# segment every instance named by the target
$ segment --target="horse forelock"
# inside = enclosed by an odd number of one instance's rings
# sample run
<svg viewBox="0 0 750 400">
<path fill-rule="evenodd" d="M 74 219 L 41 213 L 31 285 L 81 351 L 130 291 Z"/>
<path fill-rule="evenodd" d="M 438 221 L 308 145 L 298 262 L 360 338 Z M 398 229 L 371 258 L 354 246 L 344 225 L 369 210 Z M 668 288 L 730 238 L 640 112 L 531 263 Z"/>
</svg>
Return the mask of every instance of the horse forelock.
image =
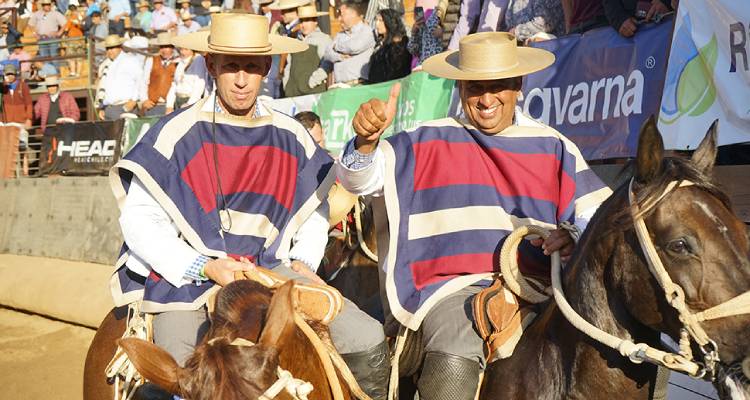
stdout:
<svg viewBox="0 0 750 400">
<path fill-rule="evenodd" d="M 249 398 L 258 398 L 276 379 L 276 371 L 278 364 L 278 356 L 275 350 L 265 348 L 261 346 L 238 346 L 231 344 L 229 338 L 221 337 L 205 342 L 198 346 L 193 354 L 186 362 L 184 377 L 181 383 L 182 390 L 186 396 L 192 400 L 224 399 L 231 400 L 243 400 Z"/>
</svg>

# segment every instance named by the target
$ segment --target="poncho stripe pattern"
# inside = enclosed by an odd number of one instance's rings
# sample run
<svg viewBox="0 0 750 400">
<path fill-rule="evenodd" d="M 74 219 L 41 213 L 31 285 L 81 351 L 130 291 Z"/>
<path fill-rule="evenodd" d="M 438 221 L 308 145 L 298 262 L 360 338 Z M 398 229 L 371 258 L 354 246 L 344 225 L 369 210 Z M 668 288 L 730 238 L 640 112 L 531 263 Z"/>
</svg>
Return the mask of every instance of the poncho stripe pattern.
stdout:
<svg viewBox="0 0 750 400">
<path fill-rule="evenodd" d="M 387 273 L 386 286 L 391 311 L 400 322 L 411 329 L 417 329 L 430 307 L 446 296 L 464 287 L 485 280 L 498 270 L 498 253 L 506 236 L 516 227 L 531 224 L 553 229 L 562 221 L 575 222 L 575 217 L 600 204 L 611 192 L 588 167 L 575 145 L 553 129 L 532 121 L 518 114 L 524 125 L 514 125 L 494 136 L 483 134 L 471 126 L 452 119 L 434 121 L 413 131 L 401 133 L 382 141 L 380 147 L 385 155 L 386 169 L 384 190 L 390 237 L 385 268 Z M 520 247 L 521 268 L 530 273 L 543 274 L 549 269 L 549 259 L 537 248 L 527 244 Z"/>
<path fill-rule="evenodd" d="M 273 268 L 288 256 L 292 238 L 299 227 L 325 198 L 335 178 L 332 168 L 333 161 L 329 155 L 317 146 L 304 128 L 289 116 L 268 109 L 268 115 L 251 119 L 210 112 L 213 95 L 186 109 L 160 119 L 112 170 L 110 175 L 113 191 L 121 207 L 134 174 L 175 222 L 183 239 L 202 254 L 213 257 L 246 257 L 264 267 Z M 213 283 L 187 284 L 177 288 L 153 271 L 145 280 L 124 266 L 131 252 L 124 244 L 111 285 L 115 303 L 121 305 L 143 297 L 143 312 L 196 309 L 204 304 L 209 294 L 215 289 Z M 218 210 L 223 207 L 216 179 L 218 174 L 227 208 L 222 225 L 229 230 L 222 233 Z M 213 118 L 217 123 L 212 133 Z M 214 153 L 219 161 L 214 163 Z"/>
</svg>

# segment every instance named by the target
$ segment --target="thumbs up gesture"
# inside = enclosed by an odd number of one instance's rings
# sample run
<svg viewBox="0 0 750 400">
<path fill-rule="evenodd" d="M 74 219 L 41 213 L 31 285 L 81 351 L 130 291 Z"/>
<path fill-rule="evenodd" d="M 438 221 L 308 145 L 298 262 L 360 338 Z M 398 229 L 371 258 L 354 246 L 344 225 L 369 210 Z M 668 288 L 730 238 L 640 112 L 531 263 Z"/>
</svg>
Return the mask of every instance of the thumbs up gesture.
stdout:
<svg viewBox="0 0 750 400">
<path fill-rule="evenodd" d="M 400 91 L 400 83 L 396 83 L 391 89 L 387 103 L 379 99 L 372 99 L 367 102 L 362 104 L 355 115 L 352 122 L 354 130 L 357 135 L 355 143 L 358 152 L 366 154 L 372 152 L 377 146 L 378 141 L 383 132 L 392 122 L 396 114 L 396 110 L 397 102 Z"/>
</svg>

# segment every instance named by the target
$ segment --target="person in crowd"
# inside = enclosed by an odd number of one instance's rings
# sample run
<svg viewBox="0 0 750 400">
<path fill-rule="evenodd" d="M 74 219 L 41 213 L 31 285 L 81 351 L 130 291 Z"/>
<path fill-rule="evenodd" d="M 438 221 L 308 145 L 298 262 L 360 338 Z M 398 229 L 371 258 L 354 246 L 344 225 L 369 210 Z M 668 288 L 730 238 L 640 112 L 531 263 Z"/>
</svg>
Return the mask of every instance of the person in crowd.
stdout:
<svg viewBox="0 0 750 400">
<path fill-rule="evenodd" d="M 143 0 L 138 3 L 138 12 L 134 18 L 134 27 L 141 30 L 145 33 L 151 32 L 151 26 L 152 14 L 150 10 L 150 6 L 148 0 Z"/>
<path fill-rule="evenodd" d="M 273 10 L 269 7 L 275 0 L 259 0 L 259 7 L 258 14 L 266 17 L 269 21 L 269 25 L 273 26 L 279 20 L 273 18 Z"/>
<path fill-rule="evenodd" d="M 396 114 L 399 85 L 394 85 L 387 103 L 377 98 L 362 104 L 353 119 L 352 125 L 357 136 L 346 144 L 341 161 L 337 165 L 337 176 L 344 189 L 356 195 L 384 196 L 391 233 L 388 243 L 378 244 L 399 251 L 385 256 L 386 286 L 396 289 L 386 294 L 390 310 L 397 321 L 412 330 L 420 330 L 421 375 L 416 383 L 420 398 L 435 400 L 474 400 L 485 360 L 485 344 L 475 329 L 471 310 L 472 301 L 496 267 L 493 256 L 506 236 L 526 218 L 553 229 L 548 239 L 519 247 L 519 257 L 522 271 L 549 269 L 549 254 L 558 250 L 563 258 L 570 256 L 576 244 L 568 230 L 556 227 L 565 221 L 583 231 L 596 210 L 611 192 L 588 167 L 576 146 L 560 133 L 522 113 L 516 104 L 524 76 L 548 67 L 554 62 L 554 54 L 542 49 L 518 47 L 514 36 L 504 32 L 486 32 L 464 36 L 459 51 L 450 51 L 433 56 L 423 64 L 423 70 L 437 77 L 456 80 L 465 120 L 446 118 L 380 140 L 383 132 L 393 121 Z M 523 188 L 558 188 L 569 195 L 551 197 L 535 191 L 523 192 Z M 549 173 L 532 172 L 527 167 L 542 154 L 549 164 L 534 166 Z M 510 193 L 495 184 L 497 176 L 504 176 L 504 184 L 522 191 Z"/>
<path fill-rule="evenodd" d="M 4 77 L 3 83 L 0 92 L 2 99 L 2 109 L 1 114 L 3 123 L 13 123 L 18 124 L 22 134 L 26 139 L 21 138 L 20 149 L 22 156 L 22 171 L 24 176 L 28 176 L 28 134 L 26 130 L 30 129 L 32 125 L 33 110 L 32 105 L 32 99 L 29 87 L 24 80 L 18 76 L 18 68 L 13 64 L 6 64 L 3 71 Z"/>
<path fill-rule="evenodd" d="M 86 13 L 85 15 L 87 18 L 91 16 L 94 12 L 99 12 L 101 15 L 102 11 L 102 10 L 99 4 L 96 0 L 86 0 Z"/>
<path fill-rule="evenodd" d="M 567 29 L 567 33 L 571 34 L 578 33 L 582 33 L 588 30 L 608 25 L 608 22 L 605 15 L 602 0 L 562 0 L 562 4 L 565 15 Z"/>
<path fill-rule="evenodd" d="M 57 124 L 59 119 L 63 118 L 68 122 L 75 122 L 80 120 L 80 110 L 73 96 L 67 92 L 61 91 L 59 81 L 57 77 L 52 76 L 45 79 L 46 93 L 40 95 L 34 107 L 34 118 L 39 121 L 40 127 L 43 133 L 48 125 Z"/>
<path fill-rule="evenodd" d="M 167 31 L 175 28 L 178 22 L 178 18 L 174 10 L 164 4 L 164 0 L 153 0 L 153 6 L 154 8 L 152 14 L 151 26 L 150 27 L 153 32 L 158 32 Z"/>
<path fill-rule="evenodd" d="M 560 0 L 514 0 L 510 4 L 505 13 L 504 23 L 501 26 L 501 30 L 507 31 L 516 36 L 517 40 L 524 42 L 536 40 L 538 38 L 548 39 L 554 37 L 565 35 L 565 24 L 563 8 Z"/>
<path fill-rule="evenodd" d="M 201 0 L 200 2 L 193 4 L 193 13 L 194 19 L 201 27 L 205 27 L 209 25 L 210 21 L 210 8 L 212 4 L 211 0 Z"/>
<path fill-rule="evenodd" d="M 108 0 L 108 6 L 109 10 L 107 14 L 109 22 L 109 32 L 113 34 L 124 35 L 125 31 L 125 22 L 127 18 L 130 18 L 131 10 L 130 0 Z"/>
<path fill-rule="evenodd" d="M 116 304 L 133 300 L 133 294 L 147 298 L 141 311 L 153 314 L 154 342 L 172 356 L 179 365 L 184 365 L 208 325 L 206 301 L 215 285 L 225 286 L 235 279 L 235 272 L 251 270 L 257 263 L 283 276 L 305 282 L 322 282 L 314 272 L 323 256 L 328 230 L 328 207 L 326 195 L 334 181 L 333 160 L 321 149 L 316 147 L 308 132 L 294 119 L 257 102 L 262 76 L 269 71 L 270 55 L 295 53 L 307 47 L 301 41 L 283 37 L 274 38 L 269 49 L 258 51 L 270 42 L 265 34 L 269 29 L 266 18 L 253 14 L 225 13 L 215 15 L 209 32 L 198 32 L 175 37 L 175 45 L 206 53 L 207 67 L 216 83 L 216 91 L 184 112 L 170 114 L 152 127 L 112 170 L 113 181 L 124 182 L 115 191 L 123 205 L 120 221 L 125 243 L 124 252 L 111 284 Z M 364 391 L 375 400 L 382 400 L 386 397 L 390 360 L 382 326 L 345 298 L 341 311 L 328 325 L 332 341 Z M 223 168 L 217 176 L 227 177 L 232 184 L 216 191 L 213 177 L 193 168 L 196 162 L 202 165 L 212 152 L 194 151 L 217 143 L 214 160 Z M 291 187 L 287 201 L 277 196 L 265 196 L 269 201 L 259 201 L 256 194 Z M 256 146 L 259 138 L 268 138 L 268 146 Z M 143 293 L 131 292 L 133 285 L 139 286 Z M 214 137 L 205 133 L 209 123 Z M 256 224 L 259 219 L 268 220 L 268 224 Z"/>
<path fill-rule="evenodd" d="M 408 38 L 401 17 L 397 11 L 389 9 L 381 9 L 376 18 L 376 26 L 377 44 L 374 52 L 370 60 L 370 67 L 368 81 L 370 83 L 378 83 L 402 78 L 408 75 L 411 71 L 411 56 L 408 50 Z"/>
<path fill-rule="evenodd" d="M 294 38 L 299 38 L 300 20 L 297 13 L 297 7 L 307 4 L 310 0 L 280 0 L 269 5 L 269 9 L 273 11 L 278 11 L 281 13 L 282 21 L 272 25 L 271 32 L 284 36 Z"/>
<path fill-rule="evenodd" d="M 443 51 L 442 36 L 442 27 L 441 22 L 445 11 L 447 7 L 447 0 L 436 4 L 439 6 L 431 9 L 424 9 L 420 6 L 415 6 L 415 21 L 412 30 L 411 38 L 408 43 L 410 53 L 415 57 L 411 67 L 417 67 L 425 60 L 431 56 L 439 53 Z M 421 3 L 426 5 L 431 2 L 426 1 Z M 430 6 L 436 6 L 433 2 Z M 473 0 L 466 0 L 467 2 Z"/>
<path fill-rule="evenodd" d="M 672 11 L 670 4 L 667 0 L 652 0 L 648 2 L 633 0 L 602 0 L 602 3 L 606 17 L 612 27 L 619 32 L 620 35 L 627 38 L 632 37 L 636 32 L 640 21 L 652 21 L 669 12 Z M 639 8 L 637 4 L 645 4 L 649 7 Z"/>
<path fill-rule="evenodd" d="M 134 112 L 139 102 L 146 99 L 145 89 L 146 85 L 146 78 L 143 72 L 143 65 L 139 58 L 130 55 L 122 51 L 124 39 L 117 35 L 109 35 L 105 41 L 107 49 L 107 56 L 111 61 L 100 76 L 97 94 L 101 99 L 98 115 L 101 120 L 115 120 L 120 118 L 121 114 Z"/>
<path fill-rule="evenodd" d="M 59 72 L 55 65 L 51 62 L 34 61 L 33 63 L 30 63 L 30 70 L 28 76 L 26 79 L 27 82 L 32 82 L 36 84 L 43 82 L 48 76 L 55 76 L 59 74 Z M 36 85 L 33 86 L 36 88 Z"/>
<path fill-rule="evenodd" d="M 77 38 L 80 40 L 72 41 L 63 42 L 64 55 L 69 56 L 81 56 L 85 55 L 85 42 L 82 29 L 83 17 L 78 9 L 74 4 L 70 4 L 67 17 L 67 22 L 64 28 L 64 37 L 69 38 Z M 83 58 L 67 59 L 70 77 L 75 77 L 79 76 L 84 62 Z"/>
<path fill-rule="evenodd" d="M 333 64 L 333 76 L 334 84 L 345 84 L 351 86 L 360 84 L 368 79 L 369 61 L 375 46 L 374 36 L 370 28 L 363 20 L 363 15 L 367 4 L 357 0 L 344 0 L 338 8 L 338 18 L 343 30 L 338 33 L 324 55 L 324 59 Z"/>
<path fill-rule="evenodd" d="M 156 39 L 155 44 L 159 46 L 159 54 L 148 59 L 145 66 L 145 76 L 148 77 L 147 81 L 147 97 L 142 104 L 141 108 L 145 116 L 160 116 L 165 114 L 166 110 L 166 99 L 175 76 L 175 73 L 178 61 L 175 57 L 174 47 L 171 42 L 174 35 L 167 32 L 159 33 Z"/>
<path fill-rule="evenodd" d="M 4 22 L 0 22 L 0 46 L 6 46 L 6 48 L 0 50 L 0 61 L 6 61 L 10 56 L 11 50 L 16 44 L 21 43 L 21 33 L 17 31 L 13 25 L 7 21 L 2 21 Z"/>
<path fill-rule="evenodd" d="M 174 73 L 174 78 L 166 98 L 166 113 L 169 114 L 174 110 L 186 107 L 194 104 L 203 97 L 206 91 L 207 85 L 206 85 L 210 78 L 206 66 L 204 57 L 188 48 L 182 48 L 179 50 L 180 58 Z"/>
<path fill-rule="evenodd" d="M 177 26 L 177 34 L 180 35 L 188 33 L 195 32 L 201 29 L 201 27 L 198 23 L 194 21 L 194 17 L 188 10 L 187 12 L 183 10 L 180 15 L 181 19 L 181 24 Z"/>
<path fill-rule="evenodd" d="M 179 0 L 179 7 L 176 11 L 178 15 L 179 15 L 186 12 L 190 13 L 192 15 L 194 12 L 193 8 L 191 5 L 191 1 L 189 0 Z"/>
<path fill-rule="evenodd" d="M 29 61 L 32 57 L 23 47 L 20 43 L 15 43 L 11 48 L 11 53 L 8 58 L 8 59 L 12 61 L 16 61 L 20 67 L 20 71 L 22 76 L 26 78 L 30 77 L 31 68 L 31 64 Z"/>
<path fill-rule="evenodd" d="M 510 4 L 514 0 L 489 0 L 485 1 L 473 0 L 465 0 L 460 2 L 460 15 L 454 31 L 451 37 L 447 48 L 451 50 L 457 49 L 460 39 L 471 33 L 481 32 L 498 31 L 504 23 L 505 14 Z M 443 4 L 445 0 L 441 0 L 438 7 L 440 8 Z"/>
<path fill-rule="evenodd" d="M 323 92 L 327 89 L 325 82 L 328 74 L 321 64 L 325 52 L 332 41 L 329 35 L 322 32 L 318 26 L 318 17 L 328 14 L 324 12 L 318 12 L 313 2 L 297 8 L 297 14 L 300 20 L 300 32 L 302 41 L 309 46 L 305 51 L 291 55 L 284 72 L 283 81 L 284 92 L 286 96 L 290 97 Z"/>
<path fill-rule="evenodd" d="M 104 44 L 105 39 L 109 36 L 109 25 L 103 19 L 100 12 L 96 11 L 90 15 L 90 23 L 87 27 L 86 33 L 90 40 L 94 41 L 97 52 L 105 52 L 106 48 Z M 100 65 L 100 60 L 96 57 L 96 64 Z"/>
<path fill-rule="evenodd" d="M 16 44 L 20 43 L 20 39 L 22 36 L 15 28 L 14 26 L 7 21 L 0 22 L 0 46 L 6 46 L 6 48 L 0 49 L 0 61 L 6 60 L 10 57 L 11 50 Z"/>
<path fill-rule="evenodd" d="M 317 114 L 311 111 L 304 111 L 296 114 L 294 118 L 302 124 L 312 137 L 315 142 L 322 148 L 325 149 L 325 134 L 324 134 L 320 118 Z"/>
<path fill-rule="evenodd" d="M 31 27 L 37 40 L 42 41 L 60 38 L 63 32 L 67 21 L 63 14 L 52 8 L 51 0 L 41 0 L 42 9 L 32 14 L 29 20 L 29 27 Z M 43 43 L 39 44 L 37 57 L 53 57 L 59 55 L 59 43 Z"/>
</svg>

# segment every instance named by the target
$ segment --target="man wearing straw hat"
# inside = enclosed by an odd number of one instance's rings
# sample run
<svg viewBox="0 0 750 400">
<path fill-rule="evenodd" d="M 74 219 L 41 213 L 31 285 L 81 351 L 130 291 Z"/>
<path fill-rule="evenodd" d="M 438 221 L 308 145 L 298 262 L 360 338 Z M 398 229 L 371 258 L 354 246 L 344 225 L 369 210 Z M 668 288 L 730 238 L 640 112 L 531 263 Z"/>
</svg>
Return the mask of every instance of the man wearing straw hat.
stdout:
<svg viewBox="0 0 750 400">
<path fill-rule="evenodd" d="M 201 25 L 194 21 L 194 16 L 188 11 L 183 10 L 180 14 L 181 20 L 181 24 L 177 28 L 177 34 L 180 35 L 195 32 L 201 29 Z"/>
<path fill-rule="evenodd" d="M 290 56 L 290 60 L 286 65 L 283 78 L 285 96 L 290 97 L 319 93 L 326 90 L 325 80 L 328 74 L 320 64 L 326 50 L 332 41 L 329 35 L 322 32 L 318 26 L 318 17 L 328 14 L 317 11 L 314 2 L 297 8 L 297 14 L 300 20 L 300 33 L 303 42 L 309 45 L 308 50 Z"/>
<path fill-rule="evenodd" d="M 271 30 L 273 33 L 277 33 L 284 36 L 297 38 L 299 34 L 299 27 L 300 21 L 297 12 L 298 7 L 308 4 L 310 0 L 278 0 L 267 6 L 271 10 L 276 10 L 281 12 L 283 22 L 277 25 L 274 25 Z"/>
<path fill-rule="evenodd" d="M 145 116 L 160 116 L 165 114 L 166 106 L 166 100 L 168 93 L 173 81 L 178 61 L 171 40 L 174 34 L 167 32 L 158 33 L 156 40 L 152 44 L 159 46 L 159 53 L 146 61 L 144 68 L 145 75 L 148 76 L 147 85 L 147 97 L 141 105 L 142 110 Z"/>
<path fill-rule="evenodd" d="M 396 115 L 398 89 L 395 85 L 387 102 L 375 99 L 363 104 L 353 118 L 353 126 L 357 136 L 347 146 L 337 174 L 343 186 L 354 194 L 375 196 L 387 212 L 388 232 L 379 232 L 390 240 L 379 245 L 379 259 L 384 261 L 386 295 L 391 313 L 400 324 L 412 331 L 421 330 L 424 361 L 417 385 L 421 398 L 432 400 L 470 400 L 474 398 L 481 370 L 485 367 L 484 343 L 474 328 L 471 301 L 497 270 L 496 255 L 505 237 L 516 227 L 530 223 L 554 229 L 551 236 L 537 247 L 526 243 L 519 250 L 521 269 L 542 276 L 549 267 L 547 255 L 556 250 L 565 258 L 572 253 L 574 242 L 566 231 L 555 227 L 566 221 L 583 230 L 597 208 L 610 192 L 589 168 L 575 145 L 558 132 L 524 115 L 516 105 L 523 76 L 545 68 L 554 62 L 554 55 L 544 50 L 517 46 L 516 38 L 508 33 L 490 32 L 466 36 L 460 42 L 459 50 L 442 53 L 426 59 L 423 70 L 438 77 L 456 80 L 466 119 L 448 118 L 427 123 L 408 133 L 399 133 L 382 141 L 380 136 Z"/>
<path fill-rule="evenodd" d="M 328 216 L 326 196 L 335 179 L 332 159 L 317 145 L 298 121 L 256 102 L 263 76 L 269 71 L 271 54 L 302 52 L 308 47 L 300 41 L 268 34 L 268 20 L 262 16 L 246 14 L 215 14 L 210 30 L 174 37 L 175 46 L 207 54 L 206 65 L 217 87 L 212 94 L 193 105 L 161 118 L 111 171 L 113 189 L 122 210 L 120 221 L 125 242 L 111 286 L 115 302 L 119 305 L 142 299 L 142 311 L 153 314 L 154 340 L 183 364 L 207 327 L 205 303 L 218 286 L 234 281 L 234 272 L 249 270 L 259 265 L 294 279 L 313 280 L 327 240 Z M 342 311 L 329 325 L 332 340 L 364 390 L 377 399 L 384 398 L 387 384 L 389 359 L 382 326 L 346 300 Z"/>
</svg>

